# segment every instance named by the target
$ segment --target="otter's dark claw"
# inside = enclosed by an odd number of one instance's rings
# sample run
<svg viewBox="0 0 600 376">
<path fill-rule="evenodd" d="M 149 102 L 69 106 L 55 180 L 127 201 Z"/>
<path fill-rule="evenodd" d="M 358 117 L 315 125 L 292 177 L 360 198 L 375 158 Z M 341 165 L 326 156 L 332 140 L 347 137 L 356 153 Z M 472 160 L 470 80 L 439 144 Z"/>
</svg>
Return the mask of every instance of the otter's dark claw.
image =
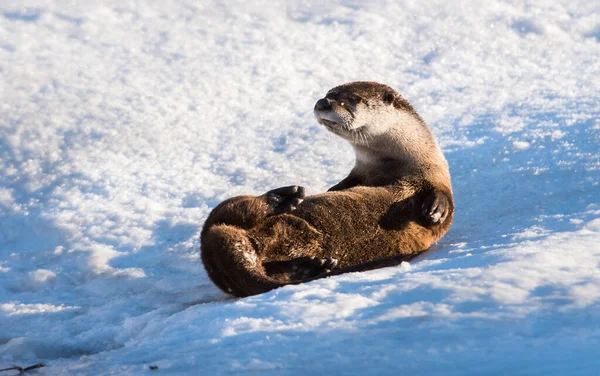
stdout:
<svg viewBox="0 0 600 376">
<path fill-rule="evenodd" d="M 291 261 L 296 264 L 292 266 L 292 270 L 294 270 L 298 279 L 305 279 L 320 276 L 328 273 L 337 266 L 338 262 L 335 258 L 330 258 L 302 257 Z"/>
<path fill-rule="evenodd" d="M 437 190 L 433 190 L 424 200 L 421 209 L 423 215 L 430 225 L 440 224 L 445 221 L 450 211 L 451 204 L 449 200 L 447 195 Z"/>
<path fill-rule="evenodd" d="M 338 260 L 333 258 L 330 258 L 330 257 L 324 260 L 326 261 L 323 263 L 323 267 L 326 268 L 327 272 L 336 267 L 338 263 Z"/>
<path fill-rule="evenodd" d="M 305 196 L 305 187 L 295 185 L 293 186 L 288 186 L 275 189 L 266 193 L 267 203 L 273 207 L 275 213 L 278 214 L 287 213 L 293 211 L 303 200 Z"/>
</svg>

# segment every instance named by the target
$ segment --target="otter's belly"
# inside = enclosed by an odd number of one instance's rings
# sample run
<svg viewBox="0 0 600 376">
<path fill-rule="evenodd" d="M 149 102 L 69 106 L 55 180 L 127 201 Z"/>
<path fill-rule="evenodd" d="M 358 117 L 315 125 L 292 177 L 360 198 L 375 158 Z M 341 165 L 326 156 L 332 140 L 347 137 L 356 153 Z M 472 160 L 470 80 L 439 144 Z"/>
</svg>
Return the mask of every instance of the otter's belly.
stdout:
<svg viewBox="0 0 600 376">
<path fill-rule="evenodd" d="M 328 193 L 307 197 L 292 215 L 302 218 L 322 234 L 322 244 L 320 257 L 332 257 L 338 259 L 339 266 L 343 267 L 390 256 L 419 252 L 428 248 L 426 236 L 429 231 L 416 223 L 414 209 L 410 197 L 403 198 L 396 193 L 377 188 L 368 189 L 364 188 L 358 191 L 354 190 Z"/>
</svg>

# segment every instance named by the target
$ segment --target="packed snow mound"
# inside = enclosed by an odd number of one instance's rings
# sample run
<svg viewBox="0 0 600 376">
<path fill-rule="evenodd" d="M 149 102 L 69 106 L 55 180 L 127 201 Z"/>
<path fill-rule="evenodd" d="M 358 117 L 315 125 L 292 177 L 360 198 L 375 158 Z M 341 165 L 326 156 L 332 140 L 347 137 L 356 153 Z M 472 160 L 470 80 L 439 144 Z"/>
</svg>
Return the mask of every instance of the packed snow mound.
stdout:
<svg viewBox="0 0 600 376">
<path fill-rule="evenodd" d="M 141 3 L 126 0 L 78 2 L 16 0 L 0 4 L 0 368 L 46 362 L 37 374 L 142 374 L 152 365 L 169 374 L 269 373 L 274 374 L 594 374 L 600 365 L 594 350 L 600 345 L 600 95 L 600 4 L 592 1 L 558 2 L 399 1 L 269 2 L 168 1 Z M 457 210 L 452 230 L 429 253 L 396 267 L 339 276 L 235 301 L 221 292 L 209 281 L 199 259 L 199 231 L 210 210 L 225 198 L 240 194 L 259 194 L 282 185 L 305 185 L 309 194 L 322 192 L 346 176 L 354 162 L 350 147 L 318 125 L 312 115 L 313 103 L 332 87 L 353 80 L 373 80 L 391 85 L 411 101 L 436 134 L 450 164 Z"/>
</svg>

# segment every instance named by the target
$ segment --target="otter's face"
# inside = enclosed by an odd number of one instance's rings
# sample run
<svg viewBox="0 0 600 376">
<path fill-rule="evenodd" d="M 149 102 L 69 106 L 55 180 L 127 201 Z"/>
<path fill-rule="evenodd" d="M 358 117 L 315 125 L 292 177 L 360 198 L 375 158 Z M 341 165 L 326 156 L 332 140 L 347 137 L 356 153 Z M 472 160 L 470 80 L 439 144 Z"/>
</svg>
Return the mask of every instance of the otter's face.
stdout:
<svg viewBox="0 0 600 376">
<path fill-rule="evenodd" d="M 365 144 L 378 135 L 385 133 L 392 126 L 398 123 L 399 110 L 394 105 L 394 101 L 400 95 L 388 86 L 372 82 L 353 82 L 336 87 L 330 90 L 325 97 L 318 100 L 314 108 L 314 113 L 318 122 L 323 125 L 330 131 L 354 144 Z"/>
</svg>

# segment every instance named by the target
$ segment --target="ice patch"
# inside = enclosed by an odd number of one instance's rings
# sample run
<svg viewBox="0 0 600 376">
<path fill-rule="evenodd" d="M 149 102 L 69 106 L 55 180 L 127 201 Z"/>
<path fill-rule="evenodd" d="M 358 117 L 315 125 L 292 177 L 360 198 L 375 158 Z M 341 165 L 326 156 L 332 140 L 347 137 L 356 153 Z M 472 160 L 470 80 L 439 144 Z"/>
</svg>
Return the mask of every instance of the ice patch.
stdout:
<svg viewBox="0 0 600 376">
<path fill-rule="evenodd" d="M 585 229 L 590 231 L 600 233 L 600 218 L 598 219 L 594 219 L 590 221 L 585 225 Z"/>
<path fill-rule="evenodd" d="M 389 310 L 382 315 L 376 318 L 374 321 L 388 321 L 403 318 L 410 318 L 427 316 L 432 315 L 451 316 L 452 312 L 448 305 L 440 304 L 435 304 L 420 302 L 406 305 L 395 308 Z"/>
<path fill-rule="evenodd" d="M 0 205 L 2 205 L 6 207 L 11 207 L 16 203 L 12 194 L 12 190 L 5 188 L 0 187 Z"/>
<path fill-rule="evenodd" d="M 88 248 L 91 253 L 88 260 L 88 264 L 91 270 L 95 273 L 101 273 L 106 272 L 112 270 L 112 267 L 108 264 L 110 260 L 118 256 L 120 253 L 113 248 L 112 246 L 100 244 L 93 244 Z"/>
<path fill-rule="evenodd" d="M 57 274 L 53 271 L 45 269 L 39 269 L 37 270 L 29 273 L 29 277 L 31 282 L 37 284 L 44 284 L 55 279 Z"/>
<path fill-rule="evenodd" d="M 552 141 L 556 141 L 562 139 L 564 136 L 565 138 L 566 133 L 560 130 L 556 130 L 551 133 L 551 137 Z"/>
<path fill-rule="evenodd" d="M 530 148 L 530 143 L 525 141 L 514 141 L 513 144 L 513 148 L 516 150 L 526 150 Z"/>
<path fill-rule="evenodd" d="M 527 19 L 519 19 L 512 22 L 511 26 L 517 33 L 523 36 L 530 34 L 542 34 L 543 32 L 542 27 L 538 26 L 533 20 Z"/>
<path fill-rule="evenodd" d="M 26 315 L 43 314 L 60 312 L 70 310 L 80 309 L 80 307 L 76 306 L 57 305 L 47 304 L 34 304 L 12 303 L 5 303 L 0 305 L 0 309 L 4 314 L 8 316 L 19 315 Z"/>
<path fill-rule="evenodd" d="M 113 276 L 122 277 L 126 277 L 136 279 L 143 278 L 147 277 L 147 276 L 144 270 L 140 268 L 126 268 L 122 269 L 111 269 L 111 273 Z"/>
<path fill-rule="evenodd" d="M 234 361 L 232 364 L 232 370 L 238 372 L 236 371 L 249 372 L 260 372 L 278 369 L 280 367 L 276 364 L 264 361 L 257 359 L 252 359 L 247 363 L 243 363 L 239 361 Z"/>
</svg>

